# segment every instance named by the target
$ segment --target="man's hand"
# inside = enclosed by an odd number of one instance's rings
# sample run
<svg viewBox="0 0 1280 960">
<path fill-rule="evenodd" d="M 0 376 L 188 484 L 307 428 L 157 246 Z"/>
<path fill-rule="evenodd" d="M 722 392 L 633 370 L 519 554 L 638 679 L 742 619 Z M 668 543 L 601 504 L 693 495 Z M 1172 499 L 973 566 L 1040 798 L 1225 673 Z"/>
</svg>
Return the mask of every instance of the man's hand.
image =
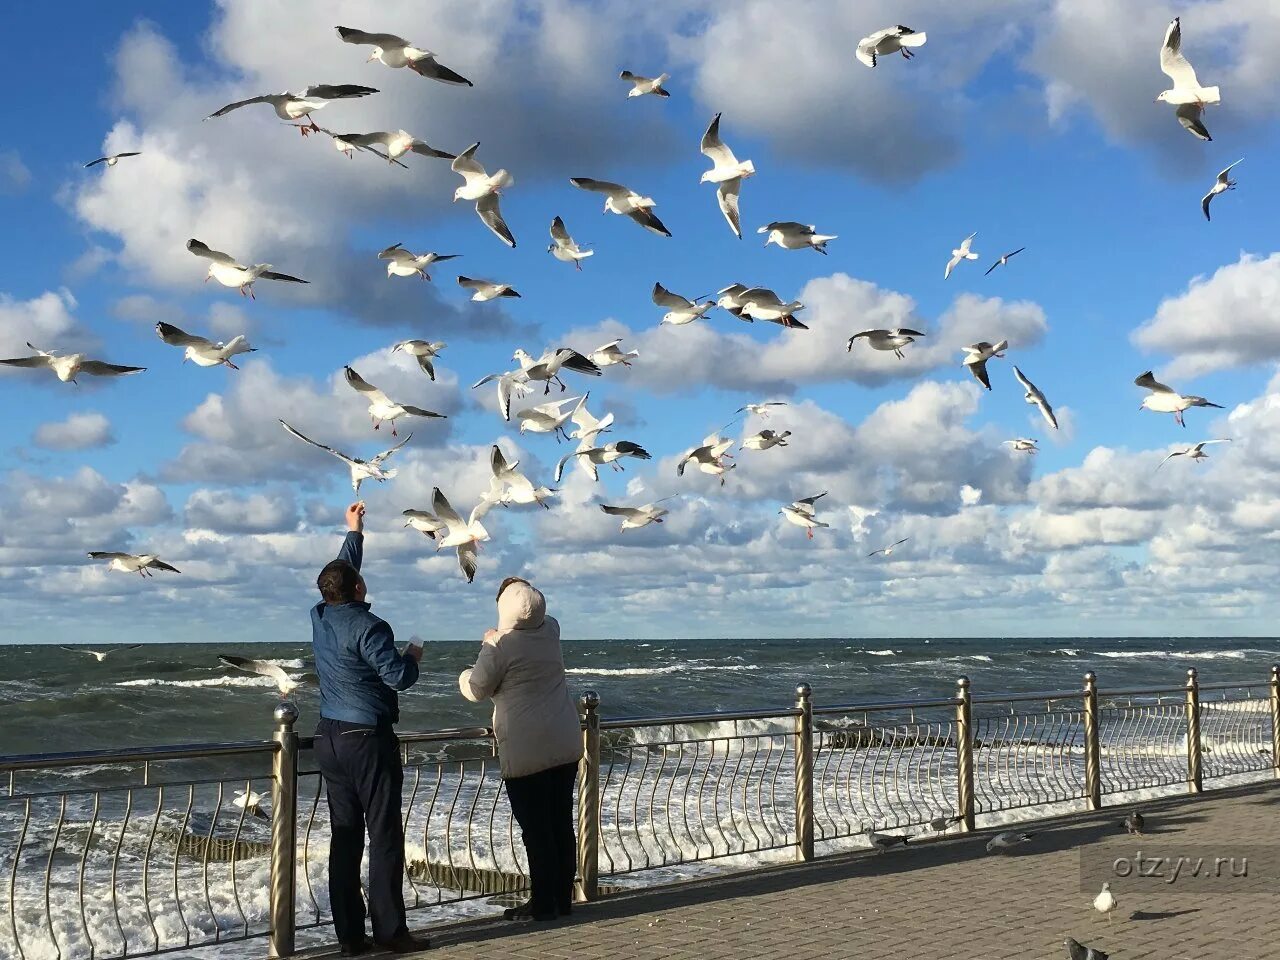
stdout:
<svg viewBox="0 0 1280 960">
<path fill-rule="evenodd" d="M 363 532 L 363 520 L 365 513 L 365 505 L 363 501 L 358 501 L 349 505 L 345 512 L 345 518 L 348 530 L 354 532 Z"/>
<path fill-rule="evenodd" d="M 411 643 L 405 647 L 404 656 L 408 657 L 420 663 L 424 649 L 419 645 Z"/>
</svg>

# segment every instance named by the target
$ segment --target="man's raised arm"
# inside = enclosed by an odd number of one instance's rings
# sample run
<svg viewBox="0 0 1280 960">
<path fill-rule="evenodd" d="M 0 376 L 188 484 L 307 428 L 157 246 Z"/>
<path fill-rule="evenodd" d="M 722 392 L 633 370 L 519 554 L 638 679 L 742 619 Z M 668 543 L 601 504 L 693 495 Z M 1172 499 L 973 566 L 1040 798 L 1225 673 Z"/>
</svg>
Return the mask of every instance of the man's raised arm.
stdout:
<svg viewBox="0 0 1280 960">
<path fill-rule="evenodd" d="M 347 561 L 359 572 L 362 564 L 363 550 L 363 519 L 365 512 L 365 506 L 362 500 L 352 504 L 346 509 L 345 516 L 348 531 L 336 559 Z"/>
</svg>

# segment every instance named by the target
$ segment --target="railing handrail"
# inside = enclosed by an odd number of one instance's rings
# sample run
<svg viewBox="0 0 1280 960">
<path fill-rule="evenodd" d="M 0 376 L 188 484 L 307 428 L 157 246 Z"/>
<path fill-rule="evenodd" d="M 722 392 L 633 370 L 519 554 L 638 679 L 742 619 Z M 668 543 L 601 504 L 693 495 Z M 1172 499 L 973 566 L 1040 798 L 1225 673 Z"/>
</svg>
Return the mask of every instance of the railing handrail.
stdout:
<svg viewBox="0 0 1280 960">
<path fill-rule="evenodd" d="M 279 747 L 272 740 L 216 743 L 202 743 L 40 754 L 0 756 L 0 772 L 69 767 L 105 763 L 129 763 L 202 759 L 213 756 L 241 755 L 255 753 L 271 754 Z"/>
</svg>

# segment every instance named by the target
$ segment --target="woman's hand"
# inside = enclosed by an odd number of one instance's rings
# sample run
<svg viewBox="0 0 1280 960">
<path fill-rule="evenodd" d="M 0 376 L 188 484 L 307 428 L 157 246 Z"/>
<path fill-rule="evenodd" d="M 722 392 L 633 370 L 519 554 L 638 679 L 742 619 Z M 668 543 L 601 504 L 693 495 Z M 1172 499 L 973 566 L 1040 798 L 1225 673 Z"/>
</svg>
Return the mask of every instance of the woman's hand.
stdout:
<svg viewBox="0 0 1280 960">
<path fill-rule="evenodd" d="M 488 629 L 483 636 L 482 642 L 487 643 L 492 643 L 496 641 L 500 635 L 498 630 L 494 629 Z"/>
</svg>

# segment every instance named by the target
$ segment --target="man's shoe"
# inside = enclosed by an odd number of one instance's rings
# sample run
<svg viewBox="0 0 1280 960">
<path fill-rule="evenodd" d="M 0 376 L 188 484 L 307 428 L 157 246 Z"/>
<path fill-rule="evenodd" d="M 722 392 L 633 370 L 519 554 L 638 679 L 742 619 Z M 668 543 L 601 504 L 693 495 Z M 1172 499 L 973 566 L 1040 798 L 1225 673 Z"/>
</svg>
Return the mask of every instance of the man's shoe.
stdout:
<svg viewBox="0 0 1280 960">
<path fill-rule="evenodd" d="M 506 920 L 518 922 L 548 922 L 557 919 L 558 914 L 555 910 L 545 911 L 535 911 L 531 901 L 515 907 L 506 909 L 503 915 Z"/>
<path fill-rule="evenodd" d="M 372 946 L 371 942 L 367 938 L 363 938 L 359 941 L 341 944 L 340 950 L 342 957 L 353 957 L 362 955 L 368 952 Z"/>
<path fill-rule="evenodd" d="M 389 941 L 376 943 L 379 947 L 394 954 L 405 954 L 429 950 L 431 945 L 428 938 L 416 936 L 406 933 Z"/>
</svg>

